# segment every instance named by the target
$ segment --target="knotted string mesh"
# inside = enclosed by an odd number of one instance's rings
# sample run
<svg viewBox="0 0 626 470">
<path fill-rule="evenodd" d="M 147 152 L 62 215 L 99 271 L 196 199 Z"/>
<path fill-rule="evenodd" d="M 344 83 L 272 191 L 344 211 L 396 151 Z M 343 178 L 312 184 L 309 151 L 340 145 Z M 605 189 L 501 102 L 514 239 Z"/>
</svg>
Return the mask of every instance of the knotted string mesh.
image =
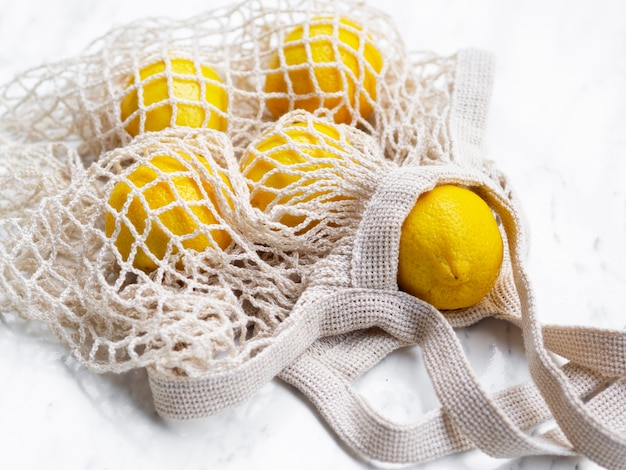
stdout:
<svg viewBox="0 0 626 470">
<path fill-rule="evenodd" d="M 139 21 L 114 30 L 90 45 L 81 56 L 28 70 L 0 88 L 0 121 L 3 142 L 2 263 L 0 281 L 6 294 L 3 307 L 47 322 L 80 360 L 97 371 L 119 371 L 151 365 L 166 375 L 192 377 L 237 366 L 267 346 L 305 288 L 316 262 L 355 230 L 365 206 L 379 179 L 393 164 L 409 160 L 439 160 L 449 144 L 441 136 L 455 60 L 427 53 L 409 55 L 391 22 L 379 12 L 347 2 L 277 2 L 271 5 L 253 1 L 182 20 L 154 19 Z M 300 39 L 299 45 L 319 43 L 336 49 L 326 64 L 308 64 L 310 77 L 337 67 L 343 80 L 359 93 L 367 76 L 373 97 L 365 98 L 373 110 L 367 119 L 359 114 L 360 99 L 351 103 L 346 94 L 318 89 L 311 92 L 335 103 L 334 109 L 296 110 L 293 92 L 266 91 L 267 76 L 305 67 L 276 64 L 290 31 L 312 19 L 324 30 L 322 37 Z M 257 183 L 238 164 L 243 157 L 272 162 L 282 154 L 298 155 L 301 163 L 276 168 Z M 261 211 L 250 202 L 275 172 L 293 183 Z M 379 70 L 374 70 L 358 55 L 358 49 L 373 46 L 384 60 Z M 349 123 L 333 125 L 333 136 L 323 127 L 341 107 L 352 116 Z M 271 97 L 283 99 L 287 115 L 277 120 L 266 104 Z M 152 112 L 166 121 L 162 130 L 150 129 Z M 305 142 L 288 129 L 297 123 L 310 138 Z M 264 141 L 275 142 L 272 151 L 257 150 Z M 346 29 L 354 50 L 339 41 Z M 351 68 L 340 58 L 347 53 L 356 63 Z M 354 22 L 347 26 L 339 20 L 346 15 Z M 191 95 L 180 94 L 180 87 L 192 88 Z M 129 102 L 135 102 L 131 113 L 124 111 Z"/>
</svg>

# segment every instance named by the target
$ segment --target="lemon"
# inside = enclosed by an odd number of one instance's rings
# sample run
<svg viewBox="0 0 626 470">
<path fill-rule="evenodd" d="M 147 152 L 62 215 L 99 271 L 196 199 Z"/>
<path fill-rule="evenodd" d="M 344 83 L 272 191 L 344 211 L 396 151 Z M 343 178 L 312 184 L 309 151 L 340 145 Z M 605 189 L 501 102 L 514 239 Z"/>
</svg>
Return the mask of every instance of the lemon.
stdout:
<svg viewBox="0 0 626 470">
<path fill-rule="evenodd" d="M 341 136 L 337 127 L 331 123 L 314 122 L 310 123 L 297 122 L 287 125 L 278 132 L 271 130 L 256 146 L 247 148 L 240 161 L 240 169 L 248 181 L 251 192 L 251 204 L 264 212 L 270 204 L 287 206 L 287 211 L 278 219 L 281 223 L 290 227 L 296 227 L 306 221 L 306 216 L 288 210 L 297 204 L 309 202 L 315 199 L 326 202 L 335 201 L 346 198 L 337 195 L 340 176 L 336 170 L 345 154 L 349 141 L 341 142 Z M 322 178 L 326 180 L 326 190 L 313 190 L 307 187 Z M 318 219 L 301 230 L 306 231 L 317 223 Z M 327 159 L 336 159 L 340 161 L 334 162 Z M 329 196 L 332 191 L 335 195 Z"/>
<path fill-rule="evenodd" d="M 228 105 L 228 95 L 218 74 L 208 65 L 196 65 L 193 61 L 182 58 L 172 58 L 167 60 L 160 60 L 146 66 L 139 71 L 140 83 L 135 83 L 135 76 L 131 77 L 120 105 L 122 121 L 127 132 L 134 136 L 147 131 L 158 131 L 172 126 L 206 127 L 222 131 L 226 130 L 227 120 L 223 113 L 226 113 Z M 146 119 L 142 124 L 142 116 Z"/>
<path fill-rule="evenodd" d="M 199 232 L 202 224 L 218 224 L 218 207 L 214 188 L 191 163 L 193 157 L 206 168 L 210 175 L 214 174 L 203 157 L 188 156 L 180 151 L 180 158 L 169 155 L 155 155 L 147 162 L 136 167 L 115 184 L 108 198 L 108 205 L 114 210 L 105 214 L 105 232 L 109 238 L 116 236 L 114 243 L 123 259 L 127 262 L 132 255 L 132 262 L 135 267 L 149 273 L 157 269 L 159 260 L 163 260 L 167 254 L 176 254 L 178 250 L 172 240 L 177 239 L 184 248 L 201 252 L 213 248 L 225 249 L 231 242 L 230 236 L 224 229 L 217 227 L 207 232 Z M 225 185 L 230 186 L 226 175 L 219 173 Z M 207 197 L 212 204 L 207 204 Z"/>
<path fill-rule="evenodd" d="M 398 283 L 401 289 L 430 303 L 441 311 L 469 307 L 479 302 L 493 288 L 498 277 L 503 258 L 503 242 L 500 230 L 492 212 L 486 202 L 471 190 L 453 185 L 441 185 L 421 195 L 403 223 L 399 248 Z"/>
<path fill-rule="evenodd" d="M 270 65 L 271 72 L 266 77 L 265 92 L 275 94 L 267 96 L 266 105 L 276 119 L 295 108 L 313 112 L 319 108 L 325 108 L 332 111 L 335 123 L 354 123 L 359 115 L 366 120 L 371 113 L 377 94 L 377 76 L 382 68 L 383 60 L 380 52 L 370 36 L 362 33 L 362 27 L 347 18 L 340 18 L 336 26 L 332 17 L 318 17 L 311 20 L 308 24 L 298 25 L 285 37 L 284 43 L 273 56 Z"/>
</svg>

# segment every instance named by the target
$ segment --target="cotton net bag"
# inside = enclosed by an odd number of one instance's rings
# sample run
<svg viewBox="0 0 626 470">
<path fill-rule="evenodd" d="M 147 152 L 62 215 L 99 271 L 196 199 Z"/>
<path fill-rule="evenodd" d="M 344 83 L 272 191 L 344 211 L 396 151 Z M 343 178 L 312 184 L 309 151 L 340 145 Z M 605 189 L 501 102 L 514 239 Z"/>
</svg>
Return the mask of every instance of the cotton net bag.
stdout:
<svg viewBox="0 0 626 470">
<path fill-rule="evenodd" d="M 188 419 L 206 416 L 247 400 L 261 385 L 277 376 L 300 389 L 319 410 L 339 438 L 358 455 L 373 462 L 414 464 L 475 447 L 497 458 L 541 454 L 584 455 L 608 468 L 626 467 L 624 334 L 618 331 L 540 325 L 534 310 L 531 286 L 524 268 L 526 234 L 511 186 L 494 163 L 483 159 L 481 145 L 493 73 L 493 58 L 481 51 L 463 50 L 451 56 L 408 51 L 386 14 L 351 1 L 251 1 L 184 20 L 146 19 L 109 32 L 75 58 L 25 71 L 0 89 L 1 213 L 0 279 L 3 311 L 46 323 L 79 361 L 97 373 L 147 368 L 156 410 L 165 418 Z M 486 200 L 498 218 L 506 245 L 505 261 L 496 286 L 483 301 L 469 309 L 445 313 L 398 290 L 396 279 L 400 226 L 419 195 L 444 182 L 469 187 Z M 291 66 L 275 55 L 296 24 L 326 25 L 337 57 L 344 16 L 361 27 L 347 26 L 360 48 L 374 41 L 383 59 L 380 70 L 360 61 L 355 69 L 336 61 L 344 84 L 357 90 L 357 101 L 315 85 L 311 95 L 328 105 L 309 112 L 300 109 L 294 89 L 270 93 L 263 87 L 269 74 L 288 74 Z M 409 344 L 422 346 L 424 361 L 442 407 L 412 424 L 397 424 L 376 413 L 351 387 L 355 379 L 392 351 Z M 472 372 L 454 331 L 490 316 L 514 323 L 523 337 L 533 382 L 492 394 L 486 393 Z M 200 92 L 221 89 L 228 106 L 168 96 L 169 126 L 156 132 L 150 129 L 148 116 L 158 106 L 141 97 L 149 80 L 139 71 L 149 64 L 162 64 L 158 76 L 171 92 L 177 79 L 198 84 Z M 282 170 L 290 183 L 261 210 L 251 203 Z M 254 157 L 271 169 L 256 183 L 240 163 Z M 119 112 L 127 94 L 137 93 L 138 109 L 126 117 Z M 176 121 L 187 105 L 202 123 L 193 128 Z M 274 164 L 281 150 L 302 162 L 279 170 Z M 277 118 L 267 103 L 278 99 L 287 113 Z M 294 134 L 294 128 L 309 135 L 305 146 Z M 222 121 L 223 129 L 206 128 L 212 118 Z M 194 66 L 182 71 L 174 64 L 181 59 Z M 532 432 L 541 423 L 553 423 L 547 430 Z M 347 110 L 348 122 L 334 123 Z M 216 75 L 204 74 L 202 66 L 209 66 Z"/>
</svg>

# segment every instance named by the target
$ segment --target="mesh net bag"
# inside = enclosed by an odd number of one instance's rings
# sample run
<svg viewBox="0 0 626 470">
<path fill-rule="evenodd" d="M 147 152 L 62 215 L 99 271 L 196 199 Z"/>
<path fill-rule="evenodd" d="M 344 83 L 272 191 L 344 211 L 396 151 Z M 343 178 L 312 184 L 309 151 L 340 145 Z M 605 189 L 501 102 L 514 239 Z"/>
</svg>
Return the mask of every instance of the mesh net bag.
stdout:
<svg viewBox="0 0 626 470">
<path fill-rule="evenodd" d="M 530 282 L 525 272 L 526 233 L 510 183 L 493 162 L 483 159 L 481 147 L 493 73 L 493 59 L 483 51 L 463 50 L 450 56 L 407 50 L 386 14 L 348 0 L 337 2 L 284 0 L 272 2 L 250 1 L 183 20 L 148 19 L 117 28 L 93 43 L 79 57 L 28 70 L 0 88 L 0 281 L 2 310 L 47 324 L 80 362 L 96 372 L 117 372 L 146 367 L 156 409 L 163 417 L 187 419 L 205 416 L 242 402 L 275 376 L 299 388 L 319 410 L 341 441 L 369 461 L 397 463 L 422 462 L 475 447 L 496 457 L 582 454 L 608 468 L 626 467 L 625 408 L 626 339 L 622 331 L 540 325 L 535 312 Z M 478 305 L 449 314 L 399 290 L 396 279 L 401 225 L 419 195 L 444 182 L 469 187 L 481 196 L 498 217 L 507 255 L 495 287 Z M 395 423 L 380 415 L 352 389 L 354 380 L 397 347 L 420 344 L 427 369 L 442 406 L 411 425 Z M 524 339 L 532 382 L 488 395 L 475 377 L 453 330 L 492 316 L 513 323 Z M 531 433 L 537 425 L 555 420 L 546 432 Z"/>
</svg>

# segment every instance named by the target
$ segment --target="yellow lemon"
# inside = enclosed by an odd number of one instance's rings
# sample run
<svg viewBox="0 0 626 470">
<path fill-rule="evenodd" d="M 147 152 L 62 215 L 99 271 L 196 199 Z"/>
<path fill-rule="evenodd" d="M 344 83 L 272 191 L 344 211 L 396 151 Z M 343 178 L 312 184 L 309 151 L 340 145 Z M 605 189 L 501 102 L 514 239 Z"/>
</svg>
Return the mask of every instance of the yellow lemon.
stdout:
<svg viewBox="0 0 626 470">
<path fill-rule="evenodd" d="M 116 236 L 114 242 L 123 259 L 127 261 L 132 254 L 132 262 L 135 267 L 146 272 L 154 271 L 158 266 L 158 260 L 162 260 L 169 253 L 176 254 L 178 250 L 175 246 L 170 246 L 175 238 L 179 241 L 183 248 L 202 252 L 213 247 L 224 249 L 231 243 L 231 238 L 225 230 L 218 227 L 209 231 L 210 237 L 204 232 L 199 232 L 200 224 L 218 224 L 216 212 L 219 211 L 214 188 L 191 163 L 191 159 L 195 158 L 206 167 L 209 174 L 214 174 L 203 157 L 192 157 L 180 152 L 180 158 L 168 155 L 155 155 L 148 162 L 138 166 L 114 185 L 107 202 L 114 212 L 107 212 L 105 218 L 105 232 L 108 237 Z M 224 174 L 220 174 L 222 181 L 230 187 L 228 180 Z M 138 244 L 138 237 L 146 240 Z M 212 204 L 206 203 L 207 197 Z"/>
<path fill-rule="evenodd" d="M 312 112 L 319 108 L 325 108 L 332 111 L 335 123 L 354 123 L 359 114 L 364 120 L 371 114 L 377 94 L 377 76 L 382 68 L 383 60 L 380 52 L 370 36 L 362 34 L 362 27 L 345 18 L 340 18 L 336 26 L 332 17 L 313 18 L 308 24 L 297 26 L 287 35 L 281 48 L 275 53 L 270 64 L 272 71 L 266 76 L 265 91 L 280 96 L 268 96 L 265 103 L 276 119 L 294 108 L 301 109 Z"/>
<path fill-rule="evenodd" d="M 441 185 L 420 196 L 402 226 L 399 250 L 398 282 L 401 289 L 430 303 L 438 309 L 447 310 L 469 307 L 479 302 L 493 287 L 498 278 L 503 256 L 503 242 L 500 230 L 492 212 L 486 202 L 471 190 L 453 185 Z"/>
<path fill-rule="evenodd" d="M 129 81 L 126 93 L 121 102 L 121 118 L 127 132 L 133 136 L 146 131 L 158 131 L 172 126 L 205 127 L 223 131 L 227 128 L 227 119 L 222 113 L 226 113 L 228 105 L 228 96 L 219 76 L 211 67 L 204 65 L 196 65 L 193 61 L 182 58 L 172 58 L 168 60 L 160 60 L 146 66 L 139 71 L 140 82 L 136 84 L 134 76 Z M 142 115 L 146 120 L 142 123 Z"/>
<path fill-rule="evenodd" d="M 279 132 L 270 131 L 260 143 L 246 150 L 240 162 L 241 171 L 248 180 L 251 191 L 251 204 L 263 211 L 272 203 L 293 207 L 295 204 L 316 200 L 328 202 L 347 198 L 335 195 L 330 196 L 331 191 L 337 192 L 338 181 L 333 179 L 342 177 L 332 169 L 340 165 L 341 161 L 333 162 L 327 159 L 341 159 L 345 154 L 348 141 L 341 142 L 340 132 L 334 124 L 317 122 L 310 123 L 298 122 L 287 126 Z M 307 216 L 288 211 L 280 218 L 280 222 L 291 227 L 296 227 L 305 221 Z M 311 190 L 306 188 L 322 177 L 326 180 L 326 190 Z M 315 220 L 301 231 L 306 231 L 316 224 Z"/>
</svg>

